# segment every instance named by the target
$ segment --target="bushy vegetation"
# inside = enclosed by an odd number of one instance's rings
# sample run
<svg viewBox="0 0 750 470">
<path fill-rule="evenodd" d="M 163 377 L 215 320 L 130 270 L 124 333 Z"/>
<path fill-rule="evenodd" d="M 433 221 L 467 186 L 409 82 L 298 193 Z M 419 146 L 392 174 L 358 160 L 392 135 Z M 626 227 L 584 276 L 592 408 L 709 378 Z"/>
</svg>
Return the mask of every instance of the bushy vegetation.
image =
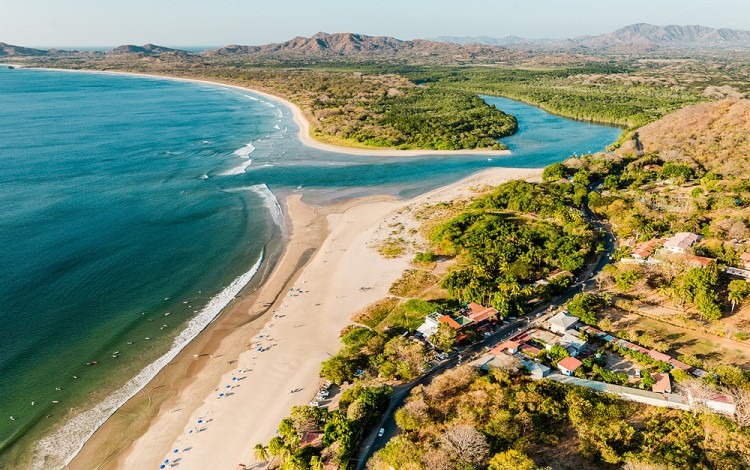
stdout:
<svg viewBox="0 0 750 470">
<path fill-rule="evenodd" d="M 464 90 L 480 94 L 502 96 L 537 105 L 549 112 L 572 118 L 615 124 L 627 127 L 639 127 L 687 105 L 697 102 L 702 98 L 696 93 L 657 83 L 624 83 L 613 80 L 595 80 L 591 77 L 604 74 L 625 75 L 626 68 L 593 66 L 586 68 L 560 68 L 553 70 L 535 70 L 488 68 L 471 68 L 463 70 L 431 68 L 423 68 L 404 73 L 405 76 L 420 83 L 428 83 L 431 87 Z"/>
<path fill-rule="evenodd" d="M 468 209 L 435 228 L 430 236 L 436 252 L 458 258 L 458 265 L 442 280 L 442 286 L 455 298 L 463 302 L 475 302 L 495 307 L 503 317 L 523 312 L 527 300 L 538 293 L 530 286 L 533 282 L 542 279 L 556 269 L 574 271 L 584 267 L 586 257 L 593 248 L 594 236 L 591 228 L 582 213 L 577 209 L 586 193 L 578 184 L 536 184 L 519 181 L 513 181 L 500 186 L 493 192 L 476 200 Z"/>
<path fill-rule="evenodd" d="M 358 327 L 351 327 L 341 338 L 343 346 L 340 351 L 322 364 L 320 375 L 336 384 L 354 381 L 358 370 L 387 380 L 391 379 L 409 380 L 417 376 L 425 366 L 427 358 L 427 352 L 423 343 L 405 338 L 400 335 L 378 333 L 369 329 Z"/>
<path fill-rule="evenodd" d="M 340 400 L 338 409 L 333 411 L 313 406 L 294 406 L 289 417 L 282 420 L 278 428 L 278 435 L 269 442 L 267 447 L 260 444 L 255 447 L 257 460 L 266 460 L 270 458 L 283 468 L 296 469 L 322 468 L 328 465 L 343 469 L 350 468 L 350 460 L 358 442 L 370 426 L 375 423 L 387 407 L 391 391 L 389 387 L 367 387 L 357 386 L 346 391 Z M 322 439 L 303 444 L 302 440 L 309 433 L 320 433 L 322 430 Z"/>
<path fill-rule="evenodd" d="M 373 469 L 445 469 L 452 468 L 493 469 L 550 467 L 555 468 L 586 468 L 628 464 L 633 468 L 748 468 L 750 451 L 750 434 L 726 418 L 708 414 L 695 416 L 688 412 L 638 405 L 582 388 L 566 386 L 552 381 L 533 382 L 498 369 L 485 376 L 477 376 L 473 370 L 465 367 L 445 372 L 429 385 L 416 387 L 403 407 L 396 412 L 396 420 L 402 432 L 373 457 L 367 467 Z"/>
</svg>

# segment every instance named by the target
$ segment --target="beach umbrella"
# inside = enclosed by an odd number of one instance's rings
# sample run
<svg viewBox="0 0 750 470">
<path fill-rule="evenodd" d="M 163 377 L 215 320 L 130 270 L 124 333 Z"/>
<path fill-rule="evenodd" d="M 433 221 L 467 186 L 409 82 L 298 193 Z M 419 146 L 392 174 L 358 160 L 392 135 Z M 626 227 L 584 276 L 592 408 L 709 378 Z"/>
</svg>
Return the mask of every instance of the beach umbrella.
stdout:
<svg viewBox="0 0 750 470">
<path fill-rule="evenodd" d="M 179 449 L 174 449 L 173 451 L 174 453 L 178 453 L 179 451 Z"/>
<path fill-rule="evenodd" d="M 166 467 L 166 465 L 162 464 L 161 464 L 159 468 L 161 469 L 165 469 Z"/>
<path fill-rule="evenodd" d="M 230 385 L 226 385 L 225 387 L 226 389 L 230 389 L 232 387 Z"/>
<path fill-rule="evenodd" d="M 220 397 L 223 397 L 224 395 L 224 393 L 219 394 Z"/>
<path fill-rule="evenodd" d="M 238 378 L 234 377 L 233 376 L 232 381 L 236 381 L 237 379 Z"/>
<path fill-rule="evenodd" d="M 203 421 L 204 420 L 200 419 L 197 421 L 199 424 L 203 423 Z"/>
</svg>

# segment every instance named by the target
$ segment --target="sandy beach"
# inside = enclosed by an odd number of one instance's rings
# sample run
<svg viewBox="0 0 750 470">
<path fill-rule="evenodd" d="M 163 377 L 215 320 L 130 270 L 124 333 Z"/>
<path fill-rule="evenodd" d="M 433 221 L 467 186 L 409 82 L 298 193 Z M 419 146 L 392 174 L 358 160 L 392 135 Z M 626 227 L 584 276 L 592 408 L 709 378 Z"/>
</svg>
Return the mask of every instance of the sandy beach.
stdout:
<svg viewBox="0 0 750 470">
<path fill-rule="evenodd" d="M 230 83 L 164 75 L 127 72 L 84 70 L 58 69 L 37 67 L 32 67 L 39 70 L 46 70 L 135 76 L 140 77 L 157 78 L 207 84 L 214 86 L 222 86 L 260 95 L 269 100 L 278 102 L 289 108 L 292 112 L 294 121 L 299 128 L 298 139 L 306 146 L 328 152 L 362 156 L 393 156 L 397 157 L 412 156 L 449 155 L 511 156 L 510 150 L 410 150 L 388 149 L 367 149 L 339 146 L 321 142 L 310 136 L 310 122 L 299 106 L 280 96 L 259 90 Z"/>
<path fill-rule="evenodd" d="M 320 381 L 318 374 L 320 363 L 338 350 L 340 331 L 358 310 L 385 296 L 389 287 L 409 264 L 411 253 L 396 259 L 384 259 L 371 246 L 388 233 L 384 228 L 393 223 L 411 223 L 411 211 L 423 205 L 470 196 L 475 188 L 499 184 L 510 179 L 539 177 L 541 170 L 494 168 L 407 201 L 386 197 L 370 197 L 324 208 L 311 207 L 303 203 L 299 195 L 288 198 L 285 204 L 291 227 L 290 240 L 280 262 L 265 284 L 257 291 L 229 306 L 219 320 L 187 348 L 140 393 L 121 409 L 96 433 L 70 465 L 74 469 L 105 468 L 155 468 L 167 458 L 180 469 L 233 469 L 238 463 L 253 464 L 252 447 L 273 437 L 277 426 L 294 405 L 306 404 L 314 395 Z"/>
</svg>

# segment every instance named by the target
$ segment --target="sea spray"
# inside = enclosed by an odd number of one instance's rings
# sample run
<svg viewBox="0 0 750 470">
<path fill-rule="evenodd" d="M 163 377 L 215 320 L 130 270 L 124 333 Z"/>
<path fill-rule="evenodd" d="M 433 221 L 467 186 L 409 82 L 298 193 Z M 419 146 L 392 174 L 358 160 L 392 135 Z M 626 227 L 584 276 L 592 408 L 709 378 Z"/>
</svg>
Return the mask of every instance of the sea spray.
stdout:
<svg viewBox="0 0 750 470">
<path fill-rule="evenodd" d="M 251 191 L 261 197 L 264 205 L 269 211 L 274 222 L 279 228 L 283 236 L 287 237 L 287 231 L 285 219 L 282 209 L 277 198 L 269 189 L 266 184 L 253 185 L 253 186 L 237 188 L 229 191 Z"/>
<path fill-rule="evenodd" d="M 236 166 L 222 172 L 218 173 L 221 176 L 234 176 L 239 175 L 244 173 L 251 164 L 252 160 L 248 157 L 256 150 L 252 142 L 234 151 L 233 154 L 239 157 L 247 159 L 247 160 Z"/>
<path fill-rule="evenodd" d="M 237 166 L 222 172 L 218 173 L 218 175 L 223 176 L 234 176 L 239 175 L 245 173 L 248 167 L 252 164 L 252 160 L 248 159 Z"/>
<path fill-rule="evenodd" d="M 78 413 L 52 434 L 40 440 L 35 448 L 31 469 L 60 468 L 70 463 L 97 429 L 101 427 L 112 414 L 150 382 L 170 361 L 218 316 L 218 315 L 253 278 L 261 267 L 264 256 L 262 252 L 250 270 L 238 277 L 223 290 L 211 299 L 205 307 L 191 320 L 183 331 L 175 338 L 169 351 L 147 366 L 137 375 L 92 409 Z"/>
<path fill-rule="evenodd" d="M 249 156 L 255 149 L 252 142 L 247 144 L 241 148 L 233 152 L 234 155 L 244 158 L 249 158 Z"/>
</svg>

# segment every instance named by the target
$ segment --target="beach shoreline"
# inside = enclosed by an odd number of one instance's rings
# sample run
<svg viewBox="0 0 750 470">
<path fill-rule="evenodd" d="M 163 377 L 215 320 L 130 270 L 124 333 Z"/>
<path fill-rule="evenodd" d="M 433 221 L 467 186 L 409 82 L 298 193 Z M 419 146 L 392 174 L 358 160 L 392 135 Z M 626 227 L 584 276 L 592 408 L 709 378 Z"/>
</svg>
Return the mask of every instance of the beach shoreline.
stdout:
<svg viewBox="0 0 750 470">
<path fill-rule="evenodd" d="M 287 198 L 285 204 L 291 232 L 284 254 L 269 278 L 257 291 L 240 298 L 226 309 L 218 320 L 179 354 L 177 358 L 137 395 L 119 410 L 96 432 L 70 464 L 69 468 L 140 468 L 160 464 L 176 448 L 181 468 L 232 468 L 238 463 L 251 461 L 251 448 L 255 443 L 268 442 L 281 419 L 288 414 L 292 406 L 304 404 L 311 399 L 317 386 L 320 363 L 339 349 L 339 333 L 356 311 L 385 296 L 389 287 L 409 265 L 411 254 L 395 259 L 383 259 L 372 247 L 373 241 L 392 221 L 404 216 L 403 208 L 470 196 L 476 188 L 496 185 L 511 179 L 538 178 L 542 170 L 493 168 L 408 200 L 400 200 L 390 196 L 361 198 L 325 208 L 307 206 L 298 194 Z M 293 388 L 303 389 L 298 395 L 288 393 Z M 198 424 L 199 419 L 206 423 L 204 431 Z M 266 313 L 253 317 L 260 309 Z M 222 392 L 233 394 L 220 398 Z"/>
<path fill-rule="evenodd" d="M 122 456 L 122 449 L 104 450 L 110 446 L 112 433 L 124 435 L 133 440 L 147 432 L 151 422 L 163 412 L 162 404 L 168 404 L 170 398 L 179 395 L 180 391 L 194 383 L 205 381 L 203 375 L 199 381 L 196 374 L 205 372 L 206 367 L 198 362 L 178 365 L 192 354 L 203 357 L 204 351 L 218 351 L 224 339 L 236 329 L 246 327 L 243 334 L 249 334 L 261 328 L 267 322 L 275 302 L 283 291 L 279 284 L 286 285 L 302 272 L 302 267 L 306 265 L 327 238 L 325 233 L 326 217 L 321 215 L 333 213 L 306 206 L 292 197 L 285 202 L 287 209 L 285 216 L 295 225 L 306 218 L 298 214 L 306 210 L 289 208 L 300 203 L 315 214 L 315 221 L 308 219 L 307 225 L 314 226 L 312 236 L 306 236 L 307 245 L 303 251 L 290 256 L 289 250 L 293 242 L 291 236 L 279 261 L 273 269 L 269 278 L 255 291 L 238 295 L 236 300 L 217 315 L 216 319 L 180 351 L 175 358 L 157 372 L 156 376 L 124 403 L 116 408 L 115 412 L 85 440 L 74 454 L 65 457 L 65 461 L 70 463 L 70 468 L 89 468 L 92 463 L 97 467 L 110 460 L 110 456 Z M 156 75 L 99 71 L 58 69 L 47 70 L 123 75 L 184 81 L 231 88 L 256 94 L 281 103 L 289 107 L 300 130 L 300 139 L 304 144 L 321 150 L 363 155 L 385 155 L 388 151 L 376 153 L 343 147 L 328 146 L 316 141 L 309 136 L 309 124 L 298 107 L 282 98 L 242 86 L 202 80 Z M 340 204 L 332 212 L 365 204 L 361 199 Z M 413 155 L 446 154 L 439 151 L 414 151 Z M 316 360 L 307 370 L 317 375 L 320 360 Z M 394 197 L 373 198 L 383 203 L 387 200 L 393 203 Z M 239 355 L 240 348 L 234 343 L 231 354 Z M 337 337 L 332 343 L 333 354 L 338 347 Z M 405 151 L 394 151 L 389 155 L 406 155 Z M 268 281 L 275 276 L 284 278 L 273 283 Z M 139 406 L 139 400 L 149 402 L 147 407 Z M 214 377 L 221 371 L 215 367 L 212 371 Z M 267 300 L 273 290 L 273 303 Z M 474 151 L 465 151 L 471 154 L 484 154 Z M 256 308 L 263 303 L 268 305 L 264 308 Z M 495 169 L 499 171 L 513 171 L 508 169 Z M 364 198 L 372 204 L 372 198 Z M 204 353 L 216 358 L 216 354 Z M 510 152 L 500 151 L 504 156 Z M 80 467 L 78 462 L 87 462 Z M 245 308 L 245 315 L 239 314 Z M 499 153 L 492 150 L 491 155 Z M 448 154 L 457 154 L 452 150 Z M 535 170 L 522 169 L 527 172 Z"/>
<path fill-rule="evenodd" d="M 145 78 L 155 78 L 216 86 L 228 87 L 240 91 L 253 93 L 268 99 L 282 104 L 291 110 L 293 119 L 299 130 L 298 139 L 303 145 L 317 150 L 334 153 L 362 156 L 385 157 L 430 156 L 470 155 L 481 156 L 508 156 L 513 153 L 509 150 L 410 150 L 388 149 L 367 149 L 341 146 L 325 143 L 314 139 L 310 134 L 310 122 L 300 107 L 288 100 L 275 94 L 236 84 L 193 78 L 171 76 L 167 75 L 127 72 L 75 69 L 61 69 L 42 67 L 23 67 L 32 70 L 45 70 L 63 72 L 74 72 L 131 76 Z"/>
</svg>

